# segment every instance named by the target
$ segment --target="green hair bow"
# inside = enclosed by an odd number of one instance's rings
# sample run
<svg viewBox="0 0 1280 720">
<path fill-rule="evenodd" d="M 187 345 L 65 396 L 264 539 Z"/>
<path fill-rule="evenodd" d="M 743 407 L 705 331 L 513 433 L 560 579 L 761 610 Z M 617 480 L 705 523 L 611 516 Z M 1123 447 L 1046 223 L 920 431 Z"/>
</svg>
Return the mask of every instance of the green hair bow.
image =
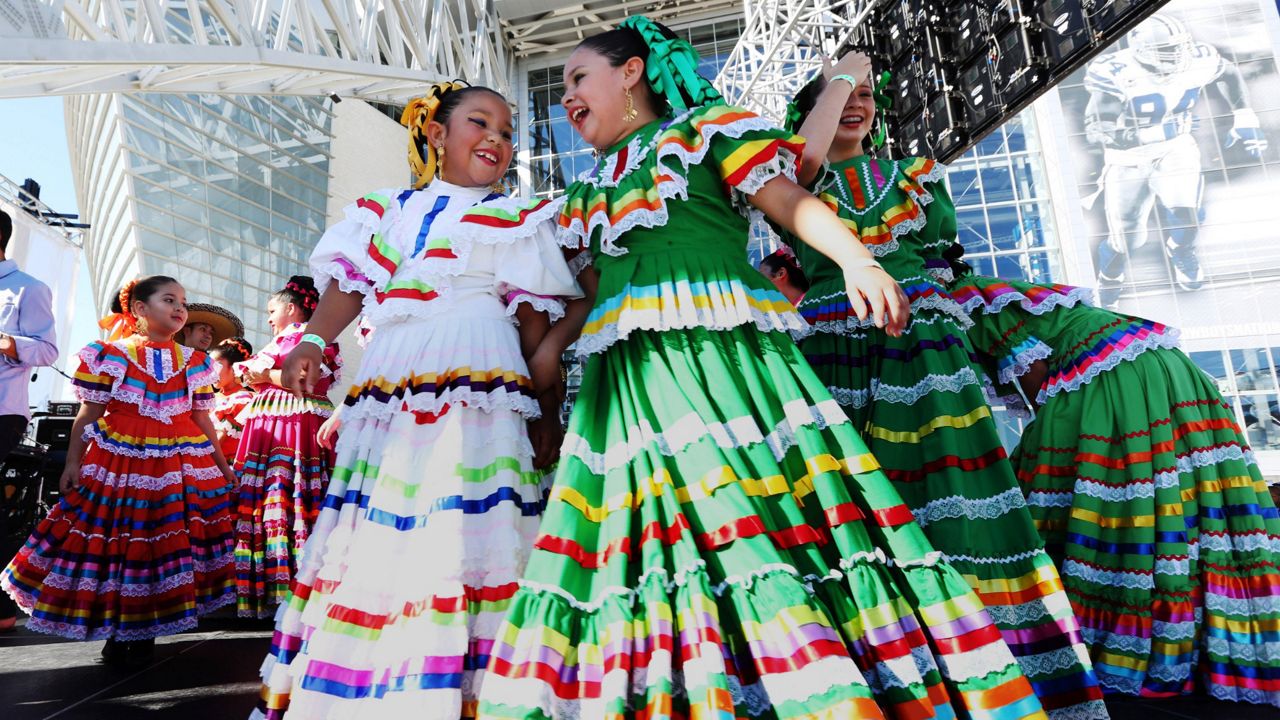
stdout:
<svg viewBox="0 0 1280 720">
<path fill-rule="evenodd" d="M 873 131 L 871 138 L 872 147 L 877 149 L 884 146 L 887 140 L 887 124 L 884 120 L 882 114 L 893 107 L 893 98 L 884 92 L 892 77 L 890 71 L 883 71 L 876 80 L 873 91 L 873 97 L 877 112 L 881 116 L 881 120 Z"/>
<path fill-rule="evenodd" d="M 649 56 L 646 60 L 646 76 L 655 94 L 665 99 L 676 113 L 690 108 L 723 101 L 721 93 L 696 71 L 701 58 L 691 44 L 681 38 L 667 38 L 658 25 L 647 17 L 638 15 L 627 18 L 618 27 L 631 29 L 639 33 L 649 49 Z"/>
</svg>

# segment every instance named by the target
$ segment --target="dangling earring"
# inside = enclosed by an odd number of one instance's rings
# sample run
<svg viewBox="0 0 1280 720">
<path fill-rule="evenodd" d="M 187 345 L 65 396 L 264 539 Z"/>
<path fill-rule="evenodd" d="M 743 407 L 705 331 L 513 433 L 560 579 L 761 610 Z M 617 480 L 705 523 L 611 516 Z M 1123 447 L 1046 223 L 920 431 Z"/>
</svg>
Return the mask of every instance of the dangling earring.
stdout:
<svg viewBox="0 0 1280 720">
<path fill-rule="evenodd" d="M 505 195 L 509 192 L 509 188 L 505 181 L 505 178 L 501 178 L 496 181 L 490 186 L 490 190 L 495 193 Z"/>
<path fill-rule="evenodd" d="M 146 335 L 148 332 L 148 323 L 145 317 L 141 317 L 137 319 L 135 324 L 136 328 L 136 333 L 140 335 Z"/>
<path fill-rule="evenodd" d="M 623 122 L 629 124 L 635 121 L 638 116 L 638 112 L 635 107 L 632 93 L 629 88 L 624 88 L 625 98 L 625 103 L 624 112 L 622 116 Z"/>
<path fill-rule="evenodd" d="M 444 173 L 445 161 L 445 147 L 441 144 L 437 149 L 437 176 L 442 178 Z"/>
</svg>

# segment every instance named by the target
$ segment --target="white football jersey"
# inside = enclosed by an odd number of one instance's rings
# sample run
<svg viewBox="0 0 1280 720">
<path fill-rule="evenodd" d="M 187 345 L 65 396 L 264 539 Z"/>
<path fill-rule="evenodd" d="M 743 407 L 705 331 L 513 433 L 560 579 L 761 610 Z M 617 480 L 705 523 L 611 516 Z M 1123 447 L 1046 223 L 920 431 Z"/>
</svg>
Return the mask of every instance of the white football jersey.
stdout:
<svg viewBox="0 0 1280 720">
<path fill-rule="evenodd" d="M 1121 100 L 1126 110 L 1118 120 L 1126 127 L 1136 129 L 1138 140 L 1143 144 L 1166 141 L 1191 132 L 1195 116 L 1194 109 L 1205 86 L 1217 80 L 1225 71 L 1227 62 L 1213 46 L 1203 43 L 1195 43 L 1190 47 L 1189 60 L 1184 68 L 1169 74 L 1158 74 L 1137 61 L 1132 50 L 1127 48 L 1094 60 L 1087 67 L 1084 84 L 1090 93 L 1103 93 Z"/>
</svg>

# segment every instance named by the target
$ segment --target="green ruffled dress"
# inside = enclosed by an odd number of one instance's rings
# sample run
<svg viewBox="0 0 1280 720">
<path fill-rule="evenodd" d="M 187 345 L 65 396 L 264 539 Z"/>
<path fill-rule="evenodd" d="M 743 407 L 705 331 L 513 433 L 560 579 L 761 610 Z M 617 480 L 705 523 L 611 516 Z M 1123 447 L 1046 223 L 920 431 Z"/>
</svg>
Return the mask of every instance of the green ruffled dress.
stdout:
<svg viewBox="0 0 1280 720">
<path fill-rule="evenodd" d="M 851 312 L 842 271 L 831 260 L 797 242 L 796 255 L 813 284 L 797 308 L 816 331 L 800 344 L 805 357 L 848 415 L 932 542 L 972 585 L 1002 632 L 1050 716 L 1064 720 L 1107 718 L 1107 712 L 1075 618 L 1052 560 L 1044 551 L 1001 441 L 965 331 L 970 322 L 943 284 L 950 270 L 941 253 L 955 241 L 956 220 L 942 165 L 926 158 L 883 160 L 863 155 L 825 166 L 813 184 L 814 194 L 831 207 L 901 286 L 911 302 L 912 317 L 903 335 L 895 338 Z"/>
<path fill-rule="evenodd" d="M 1035 396 L 1040 407 L 1012 458 L 1037 527 L 1062 569 L 1063 582 L 1077 613 L 1103 688 L 1111 692 L 1160 697 L 1189 693 L 1199 687 L 1215 698 L 1280 706 L 1280 518 L 1249 447 L 1214 382 L 1176 347 L 1177 331 L 1163 324 L 1085 305 L 1093 291 L 1061 285 L 1042 285 L 970 275 L 959 280 L 952 291 L 975 322 L 968 333 L 1011 408 L 1025 408 L 1016 380 L 1041 360 L 1049 372 Z"/>
<path fill-rule="evenodd" d="M 526 573 L 493 646 L 478 714 L 488 718 L 714 718 L 1044 717 L 1039 703 L 998 632 L 965 580 L 939 557 L 839 407 L 809 368 L 791 337 L 808 329 L 788 303 L 745 259 L 749 225 L 745 197 L 778 175 L 792 175 L 801 141 L 742 109 L 714 104 L 643 126 L 601 157 L 594 171 L 569 188 L 558 219 L 564 245 L 589 249 L 600 276 L 597 301 L 577 346 L 586 366 L 551 495 Z"/>
</svg>

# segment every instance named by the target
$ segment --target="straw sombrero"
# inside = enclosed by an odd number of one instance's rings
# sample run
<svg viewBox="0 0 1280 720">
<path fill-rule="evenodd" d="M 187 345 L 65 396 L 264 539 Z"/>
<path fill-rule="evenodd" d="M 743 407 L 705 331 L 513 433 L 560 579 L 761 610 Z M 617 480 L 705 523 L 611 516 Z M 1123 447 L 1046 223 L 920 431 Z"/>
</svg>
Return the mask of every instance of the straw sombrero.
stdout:
<svg viewBox="0 0 1280 720">
<path fill-rule="evenodd" d="M 244 327 L 241 321 L 236 315 L 225 309 L 211 304 L 199 303 L 189 303 L 187 324 L 203 323 L 213 327 L 213 347 L 223 340 L 234 337 L 244 337 Z"/>
</svg>

